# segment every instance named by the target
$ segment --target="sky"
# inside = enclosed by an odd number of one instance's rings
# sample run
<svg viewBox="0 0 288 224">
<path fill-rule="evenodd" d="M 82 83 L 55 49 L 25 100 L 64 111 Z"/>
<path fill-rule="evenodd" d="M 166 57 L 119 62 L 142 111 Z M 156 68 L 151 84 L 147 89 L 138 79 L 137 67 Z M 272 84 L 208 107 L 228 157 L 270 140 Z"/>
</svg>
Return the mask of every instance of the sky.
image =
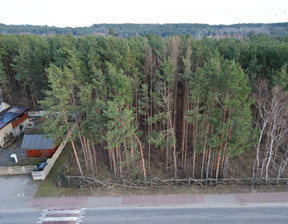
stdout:
<svg viewBox="0 0 288 224">
<path fill-rule="evenodd" d="M 114 0 L 0 0 L 0 23 L 18 25 L 22 24 L 64 27 L 77 27 L 90 26 L 94 24 L 105 23 L 158 23 L 162 24 L 169 23 L 203 23 L 212 25 L 219 24 L 258 23 L 288 22 L 288 0 L 196 0 Z"/>
</svg>

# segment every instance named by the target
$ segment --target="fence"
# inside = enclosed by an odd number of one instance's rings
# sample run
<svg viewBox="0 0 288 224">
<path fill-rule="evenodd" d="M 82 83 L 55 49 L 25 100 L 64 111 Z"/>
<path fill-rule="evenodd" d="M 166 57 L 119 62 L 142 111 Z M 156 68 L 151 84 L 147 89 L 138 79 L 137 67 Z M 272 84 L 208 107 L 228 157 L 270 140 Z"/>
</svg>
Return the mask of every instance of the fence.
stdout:
<svg viewBox="0 0 288 224">
<path fill-rule="evenodd" d="M 38 168 L 36 167 L 38 166 L 14 166 L 6 167 L 8 166 L 2 167 L 4 166 L 0 167 L 0 175 L 18 175 L 29 174 Z"/>
<path fill-rule="evenodd" d="M 154 188 L 166 186 L 198 186 L 210 186 L 218 184 L 227 185 L 233 185 L 233 184 L 245 186 L 264 185 L 288 185 L 288 178 L 271 178 L 267 180 L 267 182 L 265 178 L 258 178 L 256 181 L 252 178 L 242 178 L 220 179 L 195 179 L 191 178 L 179 179 L 166 179 L 154 178 L 146 181 L 138 180 L 126 180 L 124 179 L 118 182 L 112 182 L 105 180 L 101 181 L 95 178 L 88 177 L 74 176 L 67 176 L 63 170 L 66 167 L 62 167 L 59 171 L 58 178 L 58 184 L 60 187 L 79 188 L 96 188 L 102 186 L 106 187 L 109 186 L 117 186 L 137 188 Z"/>
<path fill-rule="evenodd" d="M 71 154 L 65 164 L 61 166 L 58 172 L 58 187 L 81 188 L 92 188 L 114 186 L 128 187 L 141 189 L 154 188 L 168 186 L 202 186 L 225 185 L 238 185 L 242 186 L 269 185 L 288 185 L 288 178 L 270 178 L 267 180 L 264 178 L 256 178 L 258 179 L 250 178 L 239 178 L 219 179 L 215 179 L 211 178 L 207 179 L 195 179 L 191 178 L 175 179 L 174 178 L 168 179 L 153 178 L 145 181 L 141 180 L 129 180 L 123 179 L 117 182 L 112 182 L 109 180 L 99 180 L 95 178 L 82 176 L 70 176 L 66 174 L 67 167 L 69 166 L 69 162 L 71 158 Z"/>
</svg>

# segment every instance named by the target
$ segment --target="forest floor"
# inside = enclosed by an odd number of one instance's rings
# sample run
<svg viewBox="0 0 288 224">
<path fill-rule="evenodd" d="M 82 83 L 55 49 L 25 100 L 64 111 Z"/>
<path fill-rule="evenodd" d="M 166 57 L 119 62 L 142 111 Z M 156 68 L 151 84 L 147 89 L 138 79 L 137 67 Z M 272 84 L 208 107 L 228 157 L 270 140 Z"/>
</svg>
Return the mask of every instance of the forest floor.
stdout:
<svg viewBox="0 0 288 224">
<path fill-rule="evenodd" d="M 224 194 L 247 193 L 261 193 L 284 192 L 288 192 L 288 188 L 287 185 L 278 185 L 256 186 L 253 190 L 250 186 L 230 185 L 220 185 L 203 187 L 199 186 L 170 186 L 154 188 L 141 188 L 141 189 L 126 187 L 117 187 L 113 186 L 93 188 L 71 189 L 73 188 L 59 188 L 54 185 L 50 186 L 50 191 L 41 191 L 41 185 L 34 197 L 96 197 L 112 197 L 123 196 L 146 195 L 169 195 L 202 194 Z"/>
<path fill-rule="evenodd" d="M 284 192 L 288 192 L 288 188 L 287 185 L 256 185 L 252 190 L 252 186 L 225 184 L 221 184 L 209 186 L 200 186 L 196 185 L 188 186 L 175 186 L 171 185 L 167 186 L 151 187 L 141 187 L 137 188 L 126 186 L 112 186 L 93 188 L 81 188 L 83 189 L 63 188 L 57 187 L 58 175 L 59 168 L 64 164 L 71 153 L 72 148 L 70 144 L 67 145 L 48 176 L 40 185 L 34 197 L 87 197 L 108 196 L 108 197 L 140 195 L 151 195 L 168 194 L 166 195 L 177 194 L 181 195 L 190 194 L 221 194 L 244 193 Z M 229 177 L 236 175 L 238 177 L 243 177 L 249 175 L 251 168 L 251 164 L 253 164 L 253 152 L 244 157 L 235 158 L 230 160 L 231 168 L 230 166 Z M 70 175 L 77 170 L 72 167 L 68 167 Z M 106 176 L 110 171 L 102 170 L 102 177 Z"/>
</svg>

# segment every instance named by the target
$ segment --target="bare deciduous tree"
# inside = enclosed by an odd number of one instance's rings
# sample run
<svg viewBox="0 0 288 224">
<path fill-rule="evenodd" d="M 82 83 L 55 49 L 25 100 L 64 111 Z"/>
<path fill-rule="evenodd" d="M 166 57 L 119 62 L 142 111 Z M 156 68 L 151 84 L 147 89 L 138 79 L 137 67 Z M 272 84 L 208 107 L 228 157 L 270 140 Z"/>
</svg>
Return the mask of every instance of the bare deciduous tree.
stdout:
<svg viewBox="0 0 288 224">
<path fill-rule="evenodd" d="M 268 87 L 268 82 L 265 80 L 261 80 L 257 86 L 255 97 L 255 105 L 259 114 L 258 119 L 255 123 L 260 131 L 260 132 L 256 147 L 256 155 L 254 169 L 253 168 L 254 181 L 256 180 L 258 169 L 260 166 L 260 156 L 262 156 L 261 165 L 261 171 L 260 176 L 262 177 L 265 172 L 265 178 L 267 183 L 269 176 L 269 172 L 272 166 L 277 172 L 279 179 L 287 164 L 287 157 L 286 140 L 288 132 L 287 130 L 288 126 L 288 92 L 282 90 L 280 86 L 276 86 L 270 91 Z M 263 149 L 261 151 L 261 145 Z"/>
</svg>

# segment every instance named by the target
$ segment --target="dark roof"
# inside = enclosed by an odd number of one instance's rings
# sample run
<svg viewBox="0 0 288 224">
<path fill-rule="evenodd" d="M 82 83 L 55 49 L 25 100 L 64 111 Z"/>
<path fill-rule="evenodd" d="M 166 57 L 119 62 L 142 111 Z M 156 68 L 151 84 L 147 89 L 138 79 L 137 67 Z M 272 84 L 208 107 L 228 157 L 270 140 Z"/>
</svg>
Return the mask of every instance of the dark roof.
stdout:
<svg viewBox="0 0 288 224">
<path fill-rule="evenodd" d="M 40 150 L 53 149 L 54 147 L 54 139 L 48 138 L 44 138 L 44 135 L 24 135 L 23 141 L 22 142 L 21 149 L 28 150 Z"/>
<path fill-rule="evenodd" d="M 4 127 L 15 118 L 20 115 L 26 111 L 27 111 L 27 108 L 16 106 L 12 106 L 6 109 L 1 112 L 0 113 L 0 129 L 2 129 Z"/>
</svg>

